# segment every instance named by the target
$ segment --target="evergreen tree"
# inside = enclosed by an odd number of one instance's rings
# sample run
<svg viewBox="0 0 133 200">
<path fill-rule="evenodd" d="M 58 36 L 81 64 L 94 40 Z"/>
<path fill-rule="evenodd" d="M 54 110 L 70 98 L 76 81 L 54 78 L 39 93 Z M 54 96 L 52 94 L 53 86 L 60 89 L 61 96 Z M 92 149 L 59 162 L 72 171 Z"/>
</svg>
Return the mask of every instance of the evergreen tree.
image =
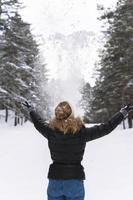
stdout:
<svg viewBox="0 0 133 200">
<path fill-rule="evenodd" d="M 15 15 L 15 16 L 11 18 L 10 25 L 10 27 L 6 29 L 5 35 L 6 45 L 4 49 L 5 54 L 4 55 L 2 59 L 1 69 L 1 88 L 7 91 L 7 97 L 4 102 L 4 105 L 16 109 L 15 106 L 22 96 L 23 96 L 24 98 L 27 93 L 29 96 L 29 91 L 30 83 L 32 79 L 31 72 L 29 72 L 33 69 L 26 63 L 30 61 L 29 60 L 33 63 L 35 62 L 31 59 L 32 55 L 34 58 L 35 54 L 35 48 L 32 48 L 31 43 L 34 41 L 31 41 L 31 35 L 29 31 L 29 25 L 23 22 L 18 14 Z M 34 53 L 30 52 L 34 50 Z M 31 53 L 30 57 L 29 53 Z"/>
<path fill-rule="evenodd" d="M 4 56 L 5 52 L 4 50 L 6 45 L 5 34 L 5 32 L 7 28 L 9 25 L 11 16 L 15 16 L 14 15 L 16 11 L 15 11 L 20 5 L 17 0 L 0 0 L 0 62 L 1 60 L 0 65 L 0 69 L 2 72 L 2 60 Z M 0 109 L 3 108 L 3 99 L 5 99 L 5 96 L 6 94 L 8 92 L 1 88 L 2 84 L 1 85 L 2 81 L 0 83 L 0 84 Z M 0 80 L 3 78 L 1 73 L 0 76 Z"/>
<path fill-rule="evenodd" d="M 128 87 L 133 84 L 133 72 L 132 68 L 133 58 L 133 48 L 132 44 L 133 36 L 133 4 L 131 0 L 119 0 L 116 9 L 113 11 L 109 10 L 104 13 L 101 18 L 102 20 L 105 19 L 108 21 L 109 26 L 106 32 L 106 36 L 107 38 L 106 43 L 100 57 L 101 61 L 100 63 L 101 67 L 99 71 L 100 73 L 97 83 L 93 90 L 94 102 L 93 100 L 92 105 L 95 105 L 95 111 L 101 111 L 99 117 L 105 116 L 105 120 L 107 115 L 109 118 L 113 114 L 125 103 L 130 103 L 133 97 L 133 87 L 130 91 L 126 96 L 124 94 Z M 95 104 L 96 99 L 98 99 L 100 103 Z"/>
<path fill-rule="evenodd" d="M 31 33 L 30 29 L 30 25 L 22 20 L 20 15 L 16 11 L 16 14 L 12 17 L 10 17 L 10 23 L 6 26 L 4 35 L 5 43 L 3 49 L 3 53 L 1 57 L 0 73 L 1 103 L 1 107 L 3 107 L 7 110 L 14 110 L 16 116 L 15 119 L 15 124 L 17 124 L 18 116 L 22 116 L 22 112 L 25 117 L 29 117 L 27 112 L 21 107 L 21 102 L 25 100 L 30 100 L 36 107 L 40 105 L 42 94 L 39 93 L 39 75 L 44 77 L 45 80 L 46 73 L 42 73 L 42 69 L 44 70 L 45 66 L 39 61 L 39 50 L 38 46 Z M 45 97 L 43 100 L 46 109 L 48 107 L 45 100 L 47 96 L 45 92 Z"/>
</svg>

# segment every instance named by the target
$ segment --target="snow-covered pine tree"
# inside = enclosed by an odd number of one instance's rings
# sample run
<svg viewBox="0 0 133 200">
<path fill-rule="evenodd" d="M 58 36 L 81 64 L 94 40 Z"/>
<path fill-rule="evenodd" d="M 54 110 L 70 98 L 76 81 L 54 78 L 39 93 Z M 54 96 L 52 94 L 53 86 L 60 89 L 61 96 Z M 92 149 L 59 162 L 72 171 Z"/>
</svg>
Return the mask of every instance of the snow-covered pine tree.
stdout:
<svg viewBox="0 0 133 200">
<path fill-rule="evenodd" d="M 5 36 L 5 32 L 8 26 L 10 21 L 10 17 L 13 16 L 16 11 L 15 11 L 20 5 L 17 0 L 0 0 L 0 62 L 1 60 L 0 69 L 2 72 L 2 58 L 4 57 L 5 53 L 4 49 L 6 44 Z M 1 81 L 0 84 L 0 109 L 3 109 L 3 100 L 4 100 L 7 93 L 7 91 L 1 88 L 2 84 L 1 77 L 3 76 L 0 74 L 1 75 L 0 80 Z M 7 120 L 7 115 L 8 113 L 6 109 L 6 111 L 6 122 Z"/>
<path fill-rule="evenodd" d="M 15 15 L 17 9 L 21 7 L 21 3 L 19 2 L 17 1 L 19 0 L 0 0 L 0 30 L 5 30 L 8 25 L 9 21 L 10 21 L 10 17 L 14 16 L 14 13 Z"/>
<path fill-rule="evenodd" d="M 99 118 L 102 118 L 104 112 L 106 112 L 108 117 L 115 113 L 123 104 L 128 103 L 132 103 L 133 95 L 133 86 L 130 92 L 125 95 L 125 93 L 128 88 L 133 82 L 133 71 L 132 69 L 133 57 L 133 5 L 132 0 L 119 0 L 117 4 L 116 9 L 112 11 L 110 9 L 102 15 L 101 19 L 107 20 L 109 25 L 106 34 L 106 42 L 100 58 L 101 59 L 100 64 L 101 65 L 99 78 L 93 91 L 94 98 L 96 101 L 97 97 L 99 101 L 94 110 L 98 112 L 101 110 Z M 95 100 L 92 104 L 95 106 Z M 106 114 L 105 117 L 106 120 Z"/>
<path fill-rule="evenodd" d="M 20 15 L 16 12 L 15 16 L 10 17 L 10 22 L 8 26 L 5 31 L 5 40 L 4 55 L 2 56 L 0 70 L 1 77 L 0 82 L 1 90 L 3 93 L 2 97 L 4 101 L 1 101 L 2 106 L 7 110 L 9 109 L 15 111 L 15 126 L 18 122 L 20 118 L 16 116 L 22 116 L 23 115 L 28 118 L 28 113 L 21 107 L 21 102 L 25 100 L 29 100 L 35 105 L 39 105 L 40 100 L 39 89 L 38 81 L 36 76 L 37 70 L 36 65 L 40 65 L 39 59 L 39 50 L 35 40 L 34 40 L 30 30 L 30 25 L 22 20 Z M 46 74 L 43 73 L 44 78 Z M 40 74 L 42 73 L 40 68 Z M 45 96 L 44 102 L 46 98 Z M 46 101 L 45 106 L 46 108 Z"/>
</svg>

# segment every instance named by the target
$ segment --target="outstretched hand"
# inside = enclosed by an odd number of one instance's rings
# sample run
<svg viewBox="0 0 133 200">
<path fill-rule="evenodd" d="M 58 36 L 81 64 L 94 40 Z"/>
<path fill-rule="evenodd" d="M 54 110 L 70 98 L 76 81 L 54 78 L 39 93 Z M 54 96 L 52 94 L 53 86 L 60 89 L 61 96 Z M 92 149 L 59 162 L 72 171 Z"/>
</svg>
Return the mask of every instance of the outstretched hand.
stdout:
<svg viewBox="0 0 133 200">
<path fill-rule="evenodd" d="M 28 108 L 28 109 L 32 107 L 27 101 L 21 103 L 23 104 L 23 105 Z"/>
<path fill-rule="evenodd" d="M 133 110 L 133 106 L 130 105 L 132 104 L 128 104 L 123 108 L 128 112 L 130 111 Z"/>
<path fill-rule="evenodd" d="M 129 113 L 132 109 L 133 112 L 133 106 L 130 105 L 132 104 L 127 104 L 125 107 L 121 108 L 120 112 L 123 114 L 123 115 L 125 119 L 128 115 L 128 111 Z"/>
</svg>

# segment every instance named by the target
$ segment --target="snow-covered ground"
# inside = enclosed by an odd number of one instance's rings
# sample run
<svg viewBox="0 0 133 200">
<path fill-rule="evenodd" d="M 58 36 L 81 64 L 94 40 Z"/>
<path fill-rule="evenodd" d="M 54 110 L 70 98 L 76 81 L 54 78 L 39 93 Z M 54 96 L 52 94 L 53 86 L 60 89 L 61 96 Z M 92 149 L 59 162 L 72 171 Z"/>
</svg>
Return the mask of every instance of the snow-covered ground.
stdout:
<svg viewBox="0 0 133 200">
<path fill-rule="evenodd" d="M 15 128 L 0 122 L 0 200 L 46 200 L 47 198 L 46 192 L 48 180 L 47 179 L 47 175 L 49 164 L 51 161 L 49 151 L 47 145 L 47 140 L 39 133 L 35 130 L 32 124 L 28 122 L 23 126 L 19 126 Z M 123 130 L 121 125 L 107 136 L 101 138 L 90 142 L 87 145 L 84 157 L 84 161 L 81 163 L 84 165 L 86 174 L 85 186 L 86 192 L 86 196 L 85 200 L 133 200 L 133 129 L 129 129 Z"/>
</svg>

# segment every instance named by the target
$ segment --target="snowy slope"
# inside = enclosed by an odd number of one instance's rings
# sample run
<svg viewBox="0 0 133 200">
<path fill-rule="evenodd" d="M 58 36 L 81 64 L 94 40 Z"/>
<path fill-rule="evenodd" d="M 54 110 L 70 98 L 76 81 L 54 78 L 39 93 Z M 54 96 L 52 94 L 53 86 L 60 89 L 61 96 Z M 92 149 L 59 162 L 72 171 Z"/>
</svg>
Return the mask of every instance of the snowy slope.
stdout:
<svg viewBox="0 0 133 200">
<path fill-rule="evenodd" d="M 35 130 L 32 124 L 28 122 L 23 126 L 19 126 L 15 128 L 4 124 L 0 125 L 0 200 L 46 200 L 47 198 L 46 194 L 47 184 L 47 174 L 50 161 L 51 162 L 48 148 L 46 139 L 39 133 Z M 122 130 L 122 126 L 120 126 L 110 134 L 97 140 L 92 141 L 88 143 L 85 151 L 84 160 L 83 164 L 85 168 L 86 176 L 85 186 L 86 192 L 86 196 L 85 200 L 126 200 L 133 200 L 133 129 Z"/>
</svg>

